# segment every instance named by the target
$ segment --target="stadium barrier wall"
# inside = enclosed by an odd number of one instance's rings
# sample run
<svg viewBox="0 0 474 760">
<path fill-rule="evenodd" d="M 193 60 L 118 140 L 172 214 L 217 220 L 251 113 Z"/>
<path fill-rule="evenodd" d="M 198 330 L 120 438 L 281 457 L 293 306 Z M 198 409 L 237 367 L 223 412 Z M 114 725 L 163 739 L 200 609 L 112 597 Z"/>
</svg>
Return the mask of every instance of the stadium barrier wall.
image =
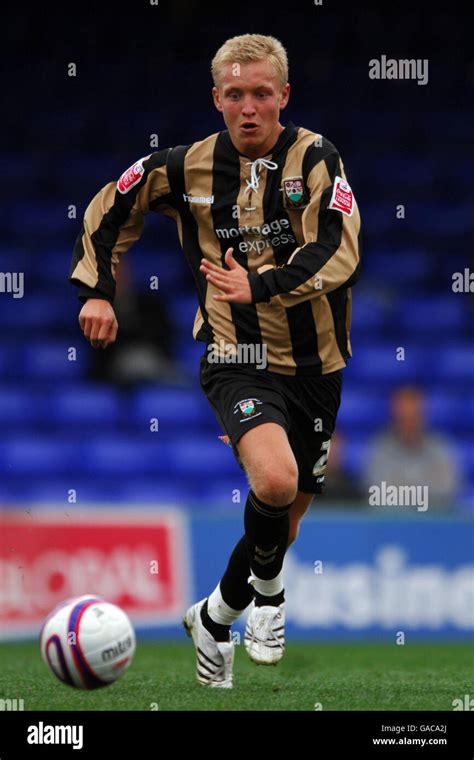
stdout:
<svg viewBox="0 0 474 760">
<path fill-rule="evenodd" d="M 231 516 L 222 513 L 199 516 L 181 507 L 160 505 L 152 509 L 123 504 L 105 508 L 98 505 L 77 512 L 72 506 L 45 509 L 27 506 L 0 511 L 0 639 L 36 638 L 44 617 L 62 600 L 87 593 L 98 595 L 125 608 L 141 636 L 185 639 L 180 620 L 187 605 L 210 594 L 225 569 L 230 552 L 244 531 L 240 507 Z M 392 641 L 401 634 L 412 639 L 447 639 L 472 640 L 474 629 L 474 533 L 470 517 L 430 517 L 425 513 L 407 518 L 374 519 L 366 514 L 314 511 L 303 519 L 298 538 L 285 557 L 284 575 L 286 594 L 287 635 L 295 639 L 376 639 Z M 246 614 L 232 628 L 239 642 Z"/>
</svg>

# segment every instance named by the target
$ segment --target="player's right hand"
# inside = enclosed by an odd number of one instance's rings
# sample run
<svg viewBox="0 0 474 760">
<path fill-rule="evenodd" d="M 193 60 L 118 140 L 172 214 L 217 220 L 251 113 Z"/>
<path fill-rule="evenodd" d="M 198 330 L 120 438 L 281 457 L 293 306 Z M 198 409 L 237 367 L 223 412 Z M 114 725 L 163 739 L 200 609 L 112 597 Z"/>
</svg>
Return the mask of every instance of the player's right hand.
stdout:
<svg viewBox="0 0 474 760">
<path fill-rule="evenodd" d="M 79 314 L 79 322 L 85 337 L 95 349 L 100 347 L 104 349 L 116 341 L 118 329 L 118 323 L 112 306 L 109 301 L 103 299 L 89 298 L 83 306 Z"/>
</svg>

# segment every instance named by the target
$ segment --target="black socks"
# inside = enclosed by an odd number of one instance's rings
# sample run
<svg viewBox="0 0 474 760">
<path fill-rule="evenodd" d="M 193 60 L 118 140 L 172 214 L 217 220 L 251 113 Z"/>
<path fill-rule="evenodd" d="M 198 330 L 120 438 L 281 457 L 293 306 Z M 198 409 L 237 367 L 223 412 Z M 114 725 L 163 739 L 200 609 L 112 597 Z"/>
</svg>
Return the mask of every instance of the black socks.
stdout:
<svg viewBox="0 0 474 760">
<path fill-rule="evenodd" d="M 222 596 L 226 603 L 232 608 L 238 610 L 244 610 L 251 602 L 254 595 L 254 590 L 251 585 L 247 583 L 250 573 L 246 537 L 245 534 L 235 546 L 230 558 L 225 572 L 220 582 L 220 588 Z"/>
<path fill-rule="evenodd" d="M 289 511 L 291 504 L 280 507 L 268 505 L 262 502 L 250 489 L 245 507 L 244 520 L 248 555 L 250 568 L 257 577 L 263 580 L 270 580 L 274 578 L 280 573 L 287 548 L 289 532 Z"/>
<path fill-rule="evenodd" d="M 250 490 L 246 502 L 244 516 L 245 533 L 236 545 L 229 559 L 226 570 L 220 582 L 220 593 L 225 603 L 234 610 L 244 610 L 255 597 L 255 606 L 271 605 L 277 606 L 284 602 L 284 589 L 270 596 L 259 593 L 248 581 L 251 572 L 259 579 L 269 581 L 277 577 L 281 571 L 288 543 L 289 527 L 289 511 L 291 504 L 281 507 L 275 507 L 264 503 Z M 204 626 L 217 641 L 229 641 L 230 625 L 224 625 L 214 622 L 208 614 L 208 604 L 206 600 L 201 610 L 201 619 Z"/>
</svg>

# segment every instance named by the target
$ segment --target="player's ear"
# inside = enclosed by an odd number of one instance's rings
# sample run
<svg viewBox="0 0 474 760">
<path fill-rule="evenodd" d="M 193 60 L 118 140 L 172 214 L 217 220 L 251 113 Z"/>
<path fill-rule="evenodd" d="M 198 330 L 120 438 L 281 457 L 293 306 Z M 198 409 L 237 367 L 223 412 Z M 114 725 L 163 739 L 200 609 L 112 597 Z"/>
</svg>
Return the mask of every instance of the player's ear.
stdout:
<svg viewBox="0 0 474 760">
<path fill-rule="evenodd" d="M 283 88 L 282 90 L 280 104 L 280 109 L 281 109 L 285 108 L 288 102 L 291 88 L 289 83 L 287 82 Z"/>
<path fill-rule="evenodd" d="M 212 94 L 214 102 L 215 105 L 218 111 L 222 112 L 223 109 L 219 98 L 219 93 L 218 89 L 214 86 L 212 89 Z"/>
</svg>

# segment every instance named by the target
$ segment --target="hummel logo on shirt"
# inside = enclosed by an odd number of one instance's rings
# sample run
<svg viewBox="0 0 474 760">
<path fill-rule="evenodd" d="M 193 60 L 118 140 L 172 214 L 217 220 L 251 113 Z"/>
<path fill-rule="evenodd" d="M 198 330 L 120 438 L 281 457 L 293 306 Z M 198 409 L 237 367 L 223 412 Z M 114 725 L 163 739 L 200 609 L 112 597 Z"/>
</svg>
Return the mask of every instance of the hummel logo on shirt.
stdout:
<svg viewBox="0 0 474 760">
<path fill-rule="evenodd" d="M 184 201 L 191 203 L 213 204 L 214 200 L 214 195 L 206 197 L 204 196 L 191 196 L 183 193 L 183 197 Z"/>
</svg>

